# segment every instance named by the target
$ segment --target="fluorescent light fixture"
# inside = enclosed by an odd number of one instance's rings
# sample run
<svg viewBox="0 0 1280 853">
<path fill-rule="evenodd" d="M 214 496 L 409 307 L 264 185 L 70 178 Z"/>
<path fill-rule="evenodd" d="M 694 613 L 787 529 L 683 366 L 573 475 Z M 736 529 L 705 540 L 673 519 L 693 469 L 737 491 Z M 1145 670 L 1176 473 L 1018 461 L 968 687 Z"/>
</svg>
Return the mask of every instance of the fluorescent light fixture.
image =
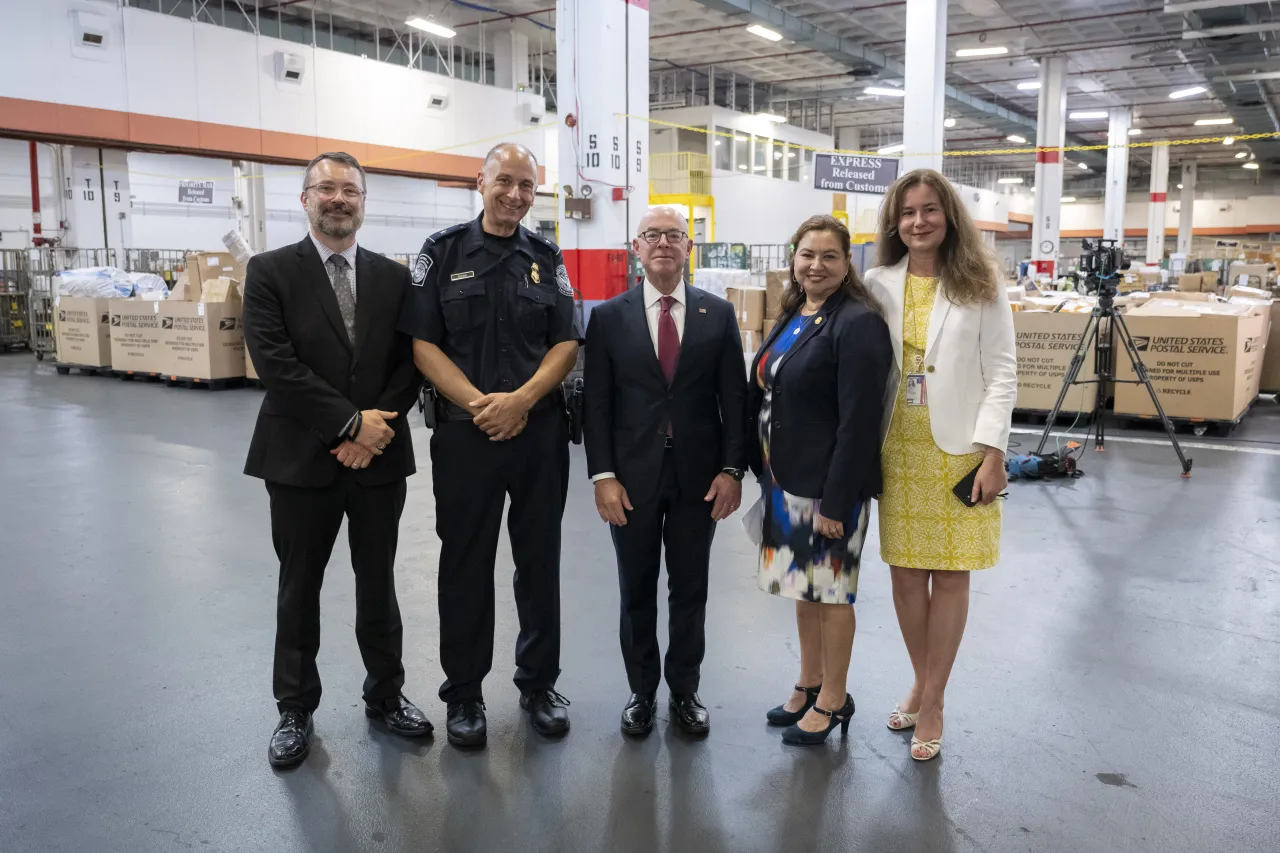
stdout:
<svg viewBox="0 0 1280 853">
<path fill-rule="evenodd" d="M 767 113 L 757 113 L 754 117 L 776 123 L 786 123 L 786 117 L 780 115 Z"/>
<path fill-rule="evenodd" d="M 1030 190 L 1033 193 L 1037 192 L 1036 191 L 1036 187 L 1032 186 Z"/>
<path fill-rule="evenodd" d="M 433 35 L 448 39 L 454 38 L 456 34 L 454 30 L 431 21 L 418 17 L 414 17 L 409 19 L 405 22 L 407 26 L 413 27 Z"/>
<path fill-rule="evenodd" d="M 775 151 L 773 155 L 774 159 L 778 160 L 782 159 L 782 152 L 778 151 Z"/>
<path fill-rule="evenodd" d="M 899 143 L 893 145 L 882 147 L 877 150 L 877 154 L 882 155 L 889 155 L 903 152 L 905 147 L 903 143 Z"/>
<path fill-rule="evenodd" d="M 1017 84 L 1017 90 L 1029 91 L 1041 89 L 1041 85 L 1040 81 L 1025 81 Z"/>
<path fill-rule="evenodd" d="M 1076 201 L 1076 197 L 1072 196 L 1065 196 L 1060 199 L 1060 202 L 1063 204 L 1073 203 Z"/>
<path fill-rule="evenodd" d="M 1081 162 L 1077 164 L 1078 168 L 1082 169 L 1083 170 L 1088 170 L 1089 166 L 1086 164 L 1082 162 Z"/>
<path fill-rule="evenodd" d="M 789 152 L 788 153 L 788 158 L 793 158 L 797 157 L 797 153 L 795 151 L 791 151 Z"/>
<path fill-rule="evenodd" d="M 745 164 L 739 164 L 739 169 L 742 170 L 747 170 L 748 166 Z"/>
<path fill-rule="evenodd" d="M 1128 136 L 1138 136 L 1142 135 L 1143 131 L 1141 128 L 1130 128 L 1128 132 Z"/>
<path fill-rule="evenodd" d="M 1178 90 L 1169 93 L 1168 97 L 1171 99 L 1180 99 L 1189 97 L 1207 92 L 1207 88 L 1203 86 L 1195 86 Z"/>
<path fill-rule="evenodd" d="M 754 24 L 745 28 L 748 32 L 772 42 L 780 41 L 784 37 L 780 33 L 758 24 Z"/>
<path fill-rule="evenodd" d="M 1223 140 L 1223 146 L 1230 146 L 1234 144 L 1235 138 L 1231 136 L 1226 136 Z"/>
<path fill-rule="evenodd" d="M 1024 179 L 1020 177 L 1004 177 L 998 179 L 996 183 L 1003 184 L 1015 185 L 1024 183 Z"/>
<path fill-rule="evenodd" d="M 1079 111 L 1070 113 L 1068 117 L 1073 120 L 1104 119 L 1108 117 L 1108 112 L 1104 110 L 1098 110 L 1096 111 Z"/>
<path fill-rule="evenodd" d="M 1182 186 L 1184 185 L 1180 183 L 1176 185 L 1177 189 L 1181 190 L 1185 187 Z"/>
<path fill-rule="evenodd" d="M 1023 137 L 1018 135 L 1010 135 L 1005 138 L 1009 141 L 1019 144 L 1025 144 L 1027 140 Z"/>
<path fill-rule="evenodd" d="M 994 47 L 967 48 L 955 50 L 955 56 L 963 58 L 968 57 L 980 57 L 1004 55 L 1009 52 L 1007 47 L 999 46 Z"/>
<path fill-rule="evenodd" d="M 884 87 L 869 87 L 864 90 L 866 94 L 879 96 L 894 97 L 905 97 L 906 93 L 904 90 Z"/>
<path fill-rule="evenodd" d="M 954 128 L 957 122 L 957 120 L 953 117 L 949 117 L 944 119 L 944 128 Z"/>
<path fill-rule="evenodd" d="M 1243 168 L 1251 170 L 1255 170 L 1259 169 L 1259 163 L 1251 161 L 1243 164 Z"/>
<path fill-rule="evenodd" d="M 1215 118 L 1199 119 L 1194 122 L 1195 126 L 1205 126 L 1230 125 L 1234 123 L 1233 119 L 1230 117 L 1226 117 L 1222 118 Z"/>
<path fill-rule="evenodd" d="M 1249 155 L 1245 151 L 1239 151 L 1235 156 L 1236 159 L 1242 159 Z"/>
<path fill-rule="evenodd" d="M 714 140 L 714 146 L 719 146 L 722 144 L 722 140 L 718 139 Z"/>
</svg>

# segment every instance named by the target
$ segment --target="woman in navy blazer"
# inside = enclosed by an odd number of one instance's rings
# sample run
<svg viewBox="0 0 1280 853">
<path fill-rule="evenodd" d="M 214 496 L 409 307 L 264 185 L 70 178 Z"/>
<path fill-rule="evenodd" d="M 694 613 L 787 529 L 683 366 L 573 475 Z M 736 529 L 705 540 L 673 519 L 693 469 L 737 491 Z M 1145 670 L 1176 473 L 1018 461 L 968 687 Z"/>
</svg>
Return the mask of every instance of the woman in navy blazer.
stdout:
<svg viewBox="0 0 1280 853">
<path fill-rule="evenodd" d="M 877 304 L 851 264 L 850 234 L 844 225 L 829 215 L 806 219 L 792 239 L 791 281 L 783 300 L 783 312 L 753 363 L 748 409 L 753 421 L 755 441 L 749 442 L 750 466 L 762 485 L 764 513 L 757 583 L 764 591 L 795 600 L 801 653 L 800 676 L 790 700 L 767 713 L 770 724 L 787 726 L 782 740 L 795 744 L 821 744 L 837 724 L 846 732 L 855 706 L 845 687 L 855 628 L 854 604 L 862 546 L 866 534 L 870 500 L 881 491 L 880 434 L 894 351 L 888 329 Z"/>
</svg>

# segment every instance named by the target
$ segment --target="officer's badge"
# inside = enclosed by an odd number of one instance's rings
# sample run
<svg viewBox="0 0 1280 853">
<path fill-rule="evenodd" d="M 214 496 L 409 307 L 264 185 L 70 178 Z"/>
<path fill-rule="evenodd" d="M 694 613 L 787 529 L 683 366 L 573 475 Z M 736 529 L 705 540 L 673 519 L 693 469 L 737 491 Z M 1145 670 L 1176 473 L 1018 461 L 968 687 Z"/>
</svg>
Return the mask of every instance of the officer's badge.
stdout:
<svg viewBox="0 0 1280 853">
<path fill-rule="evenodd" d="M 424 253 L 417 256 L 412 273 L 412 283 L 416 286 L 423 286 L 426 278 L 431 269 L 433 262 L 429 255 Z"/>
<path fill-rule="evenodd" d="M 530 277 L 535 284 L 540 284 L 540 275 L 537 263 L 536 262 L 532 264 L 530 272 Z"/>
<path fill-rule="evenodd" d="M 556 267 L 556 280 L 558 291 L 563 295 L 572 298 L 574 294 L 567 270 L 564 264 L 562 263 Z"/>
</svg>

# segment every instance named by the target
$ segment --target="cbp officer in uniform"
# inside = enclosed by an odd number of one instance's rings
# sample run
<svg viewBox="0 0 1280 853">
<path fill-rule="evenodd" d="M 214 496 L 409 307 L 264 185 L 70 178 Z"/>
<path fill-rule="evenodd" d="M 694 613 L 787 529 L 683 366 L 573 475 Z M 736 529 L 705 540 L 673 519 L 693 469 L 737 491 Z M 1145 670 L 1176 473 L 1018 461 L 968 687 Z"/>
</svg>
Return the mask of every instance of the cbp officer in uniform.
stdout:
<svg viewBox="0 0 1280 853">
<path fill-rule="evenodd" d="M 521 628 L 515 648 L 515 681 L 536 732 L 560 736 L 568 731 L 567 701 L 554 688 L 559 672 L 559 568 L 562 518 L 569 477 L 569 435 L 561 384 L 575 363 L 583 334 L 575 316 L 573 293 L 559 248 L 519 225 L 533 204 L 538 179 L 536 159 L 523 145 L 505 143 L 489 151 L 477 181 L 485 210 L 476 220 L 446 229 L 426 239 L 415 266 L 398 329 L 413 338 L 415 364 L 435 389 L 437 424 L 430 442 L 438 534 L 441 540 L 438 588 L 442 666 L 446 676 L 439 695 L 447 705 L 447 736 L 454 746 L 481 747 L 487 742 L 482 683 L 492 666 L 494 631 L 494 573 L 497 544 L 506 496 L 511 496 L 508 529 L 515 564 L 514 591 Z"/>
</svg>

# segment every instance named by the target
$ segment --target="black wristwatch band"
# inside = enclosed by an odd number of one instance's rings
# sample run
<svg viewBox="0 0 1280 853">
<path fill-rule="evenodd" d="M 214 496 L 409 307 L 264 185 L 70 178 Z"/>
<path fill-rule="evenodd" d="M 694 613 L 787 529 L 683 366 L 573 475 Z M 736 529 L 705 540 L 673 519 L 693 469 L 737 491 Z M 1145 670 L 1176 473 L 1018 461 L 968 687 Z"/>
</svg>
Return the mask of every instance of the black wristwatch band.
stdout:
<svg viewBox="0 0 1280 853">
<path fill-rule="evenodd" d="M 741 482 L 745 476 L 745 471 L 741 469 L 729 467 L 722 468 L 722 473 L 727 473 L 736 481 Z"/>
</svg>

